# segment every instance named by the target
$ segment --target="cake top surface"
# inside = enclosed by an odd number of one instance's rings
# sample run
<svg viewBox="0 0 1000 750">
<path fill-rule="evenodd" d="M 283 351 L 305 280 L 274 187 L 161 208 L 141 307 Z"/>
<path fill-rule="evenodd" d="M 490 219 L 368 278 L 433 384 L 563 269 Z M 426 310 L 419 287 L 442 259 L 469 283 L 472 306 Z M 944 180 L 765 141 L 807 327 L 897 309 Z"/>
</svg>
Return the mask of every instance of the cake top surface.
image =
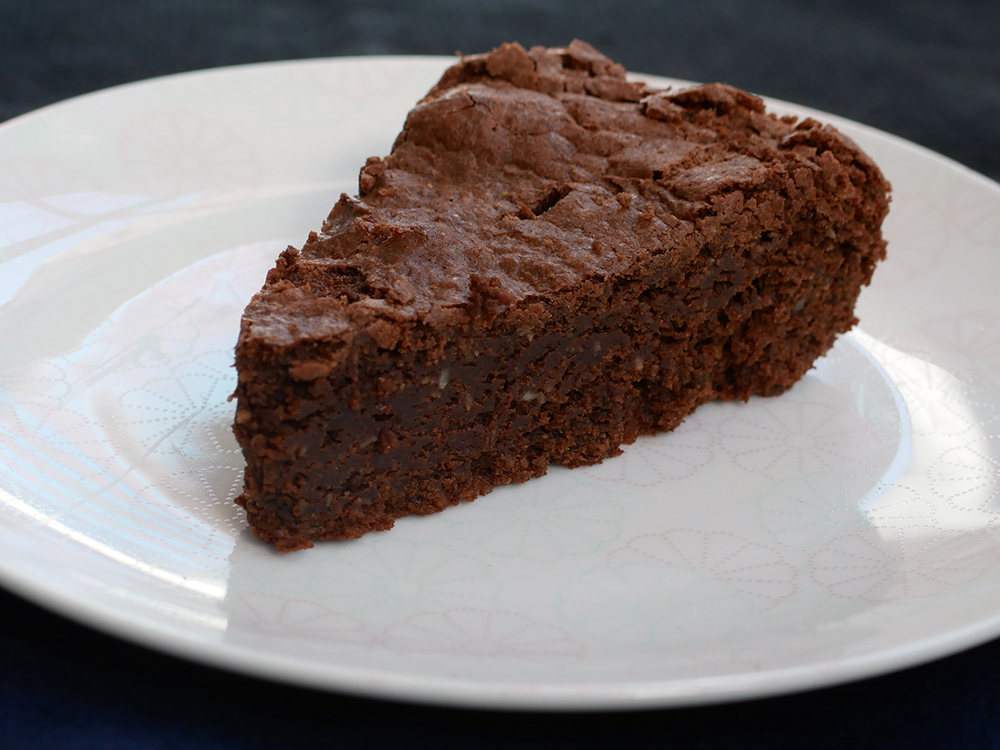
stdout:
<svg viewBox="0 0 1000 750">
<path fill-rule="evenodd" d="M 662 92 L 626 78 L 625 70 L 583 42 L 575 41 L 565 48 L 525 48 L 511 43 L 484 55 L 463 57 L 411 111 L 389 157 L 370 157 L 360 174 L 358 198 L 342 195 L 318 233 L 312 233 L 302 249 L 285 251 L 245 314 L 243 332 L 280 347 L 306 340 L 348 339 L 363 328 L 381 344 L 392 345 L 395 325 L 417 322 L 433 326 L 460 324 L 522 300 L 568 289 L 588 277 L 613 275 L 666 251 L 681 262 L 706 244 L 762 190 L 803 171 L 815 175 L 835 163 L 877 176 L 878 170 L 855 145 L 828 126 L 766 114 L 761 99 L 720 83 Z M 782 222 L 779 190 L 772 206 L 753 206 L 764 227 Z"/>
</svg>

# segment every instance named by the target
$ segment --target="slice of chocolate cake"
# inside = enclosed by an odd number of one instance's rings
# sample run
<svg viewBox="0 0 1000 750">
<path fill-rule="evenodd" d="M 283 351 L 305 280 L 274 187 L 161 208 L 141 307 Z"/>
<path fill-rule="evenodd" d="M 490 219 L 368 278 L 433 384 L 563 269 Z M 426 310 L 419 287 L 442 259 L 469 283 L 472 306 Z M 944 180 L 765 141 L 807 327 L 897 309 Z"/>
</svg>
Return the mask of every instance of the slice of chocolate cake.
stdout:
<svg viewBox="0 0 1000 750">
<path fill-rule="evenodd" d="M 244 314 L 236 355 L 238 378 L 235 432 L 247 460 L 242 504 L 256 535 L 286 551 L 389 528 L 400 515 L 433 513 L 504 484 L 540 476 L 551 462 L 571 467 L 600 462 L 643 434 L 672 429 L 704 401 L 779 394 L 796 382 L 855 320 L 852 307 L 886 249 L 879 230 L 888 207 L 888 185 L 877 168 L 853 143 L 827 125 L 766 114 L 761 99 L 719 84 L 662 92 L 627 80 L 624 70 L 582 42 L 560 50 L 505 45 L 490 54 L 462 58 L 409 115 L 389 157 L 369 159 L 361 172 L 359 198 L 343 196 L 302 249 L 286 249 Z"/>
</svg>

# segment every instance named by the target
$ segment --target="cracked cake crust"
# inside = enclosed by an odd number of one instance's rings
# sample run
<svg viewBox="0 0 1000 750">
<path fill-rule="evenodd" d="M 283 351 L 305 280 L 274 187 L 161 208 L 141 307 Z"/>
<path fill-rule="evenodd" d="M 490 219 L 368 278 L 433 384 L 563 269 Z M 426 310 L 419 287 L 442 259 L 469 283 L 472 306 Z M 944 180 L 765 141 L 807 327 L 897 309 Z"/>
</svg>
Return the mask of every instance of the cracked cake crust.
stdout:
<svg viewBox="0 0 1000 750">
<path fill-rule="evenodd" d="M 778 394 L 792 385 L 854 323 L 853 304 L 886 250 L 879 228 L 888 208 L 888 185 L 873 162 L 847 138 L 820 122 L 768 115 L 761 99 L 721 83 L 663 92 L 627 79 L 623 69 L 583 42 L 563 48 L 525 50 L 516 43 L 458 61 L 411 112 L 389 156 L 369 158 L 360 174 L 358 197 L 343 196 L 301 249 L 286 249 L 245 311 L 236 352 L 238 378 L 235 432 L 247 461 L 242 504 L 255 534 L 285 551 L 387 528 L 401 515 L 431 513 L 487 492 L 494 486 L 539 476 L 551 462 L 575 467 L 611 457 L 641 434 L 671 429 L 704 401 Z"/>
</svg>

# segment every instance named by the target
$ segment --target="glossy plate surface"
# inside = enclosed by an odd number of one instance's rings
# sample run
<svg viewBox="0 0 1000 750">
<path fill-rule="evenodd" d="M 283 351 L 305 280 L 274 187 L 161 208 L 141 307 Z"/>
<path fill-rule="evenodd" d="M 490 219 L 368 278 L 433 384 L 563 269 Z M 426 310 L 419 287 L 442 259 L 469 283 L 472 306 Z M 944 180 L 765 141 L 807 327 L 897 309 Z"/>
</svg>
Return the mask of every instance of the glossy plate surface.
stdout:
<svg viewBox="0 0 1000 750">
<path fill-rule="evenodd" d="M 240 313 L 281 248 L 304 241 L 343 191 L 353 192 L 366 155 L 387 153 L 408 109 L 436 81 L 447 59 L 367 58 L 260 65 L 179 76 L 113 89 L 51 107 L 0 126 L 0 578 L 6 586 L 73 618 L 176 655 L 289 682 L 362 694 L 455 705 L 566 709 L 664 706 L 762 696 L 868 676 L 951 653 L 1000 633 L 1000 187 L 935 154 L 862 126 L 829 117 L 879 163 L 896 188 L 887 230 L 891 254 L 858 304 L 861 322 L 787 395 L 740 404 L 707 404 L 672 434 L 641 440 L 615 460 L 506 488 L 437 516 L 400 521 L 393 531 L 282 556 L 254 540 L 233 500 L 241 488 L 242 459 L 231 434 L 232 354 Z M 781 112 L 816 113 L 775 102 Z"/>
</svg>

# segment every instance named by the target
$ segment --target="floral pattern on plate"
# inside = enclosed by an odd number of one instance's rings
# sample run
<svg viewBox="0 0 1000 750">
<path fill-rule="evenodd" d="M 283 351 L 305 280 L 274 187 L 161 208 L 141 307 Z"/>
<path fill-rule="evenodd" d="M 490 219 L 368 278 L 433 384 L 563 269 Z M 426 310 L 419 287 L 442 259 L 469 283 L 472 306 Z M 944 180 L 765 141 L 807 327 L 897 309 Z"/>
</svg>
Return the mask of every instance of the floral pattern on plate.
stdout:
<svg viewBox="0 0 1000 750">
<path fill-rule="evenodd" d="M 602 464 L 504 488 L 431 517 L 401 519 L 392 531 L 283 556 L 251 537 L 236 503 L 244 466 L 231 432 L 232 353 L 243 308 L 280 250 L 317 227 L 341 191 L 354 190 L 364 155 L 387 153 L 407 111 L 433 84 L 448 60 L 370 59 L 265 64 L 168 78 L 87 96 L 0 126 L 0 525 L 0 578 L 67 614 L 169 651 L 288 681 L 379 696 L 493 707 L 629 708 L 755 697 L 871 675 L 949 653 L 1000 633 L 1000 553 L 996 544 L 1000 479 L 1000 297 L 1000 188 L 932 154 L 859 125 L 823 115 L 870 152 L 896 187 L 886 231 L 890 253 L 858 303 L 859 324 L 782 397 L 703 406 L 670 435 L 646 436 Z M 805 116 L 809 110 L 780 103 L 777 108 Z"/>
</svg>

